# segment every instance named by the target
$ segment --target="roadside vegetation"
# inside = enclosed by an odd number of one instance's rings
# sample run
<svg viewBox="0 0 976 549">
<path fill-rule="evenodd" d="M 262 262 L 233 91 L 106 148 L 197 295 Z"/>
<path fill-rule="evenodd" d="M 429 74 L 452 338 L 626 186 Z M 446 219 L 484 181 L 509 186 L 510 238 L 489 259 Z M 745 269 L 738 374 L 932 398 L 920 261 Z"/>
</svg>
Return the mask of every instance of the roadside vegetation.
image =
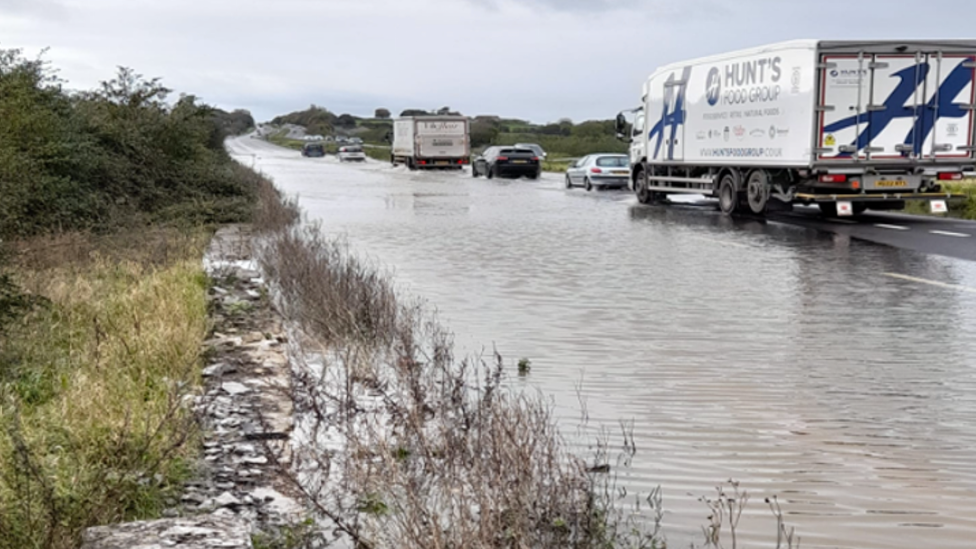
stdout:
<svg viewBox="0 0 976 549">
<path fill-rule="evenodd" d="M 965 180 L 958 182 L 942 183 L 943 190 L 962 197 L 948 201 L 948 217 L 971 220 L 976 220 L 976 180 Z M 917 202 L 911 201 L 906 204 L 905 213 L 920 215 L 931 215 L 928 202 Z"/>
<path fill-rule="evenodd" d="M 245 110 L 227 114 L 202 104 L 190 95 L 169 101 L 169 92 L 157 79 L 146 79 L 127 69 L 90 92 L 67 93 L 44 60 L 24 58 L 18 50 L 1 50 L 0 55 L 0 549 L 65 549 L 77 547 L 84 527 L 120 521 L 155 518 L 174 502 L 196 459 L 198 433 L 186 400 L 199 384 L 200 348 L 207 333 L 206 278 L 200 265 L 204 246 L 215 224 L 248 220 L 253 213 L 258 177 L 232 160 L 223 149 L 224 136 L 254 126 Z"/>
</svg>

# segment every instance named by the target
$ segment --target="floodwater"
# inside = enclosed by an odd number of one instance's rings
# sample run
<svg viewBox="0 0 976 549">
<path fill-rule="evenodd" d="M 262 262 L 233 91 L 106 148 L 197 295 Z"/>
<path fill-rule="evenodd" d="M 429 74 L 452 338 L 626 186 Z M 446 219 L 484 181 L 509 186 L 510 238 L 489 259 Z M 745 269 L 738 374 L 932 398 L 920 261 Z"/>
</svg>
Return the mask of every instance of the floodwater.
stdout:
<svg viewBox="0 0 976 549">
<path fill-rule="evenodd" d="M 555 175 L 538 181 L 473 179 L 466 173 L 413 173 L 383 164 L 341 165 L 332 159 L 307 159 L 256 140 L 240 139 L 230 143 L 231 151 L 268 174 L 331 234 L 346 235 L 353 248 L 392 271 L 401 287 L 437 308 L 444 323 L 456 333 L 460 353 L 496 348 L 510 361 L 530 357 L 533 368 L 523 383 L 556 402 L 567 434 L 575 433 L 583 399 L 591 424 L 617 429 L 621 420 L 631 422 L 638 453 L 620 480 L 631 494 L 662 486 L 665 510 L 664 528 L 672 548 L 701 543 L 708 510 L 697 498 L 713 495 L 716 485 L 734 478 L 752 497 L 738 530 L 747 547 L 775 547 L 775 525 L 762 499 L 776 494 L 805 548 L 976 548 L 976 290 L 976 264 L 871 244 L 783 224 L 731 220 L 706 207 L 640 206 L 628 192 L 567 191 Z M 946 287 L 918 284 L 884 274 L 891 273 L 957 285 Z"/>
</svg>

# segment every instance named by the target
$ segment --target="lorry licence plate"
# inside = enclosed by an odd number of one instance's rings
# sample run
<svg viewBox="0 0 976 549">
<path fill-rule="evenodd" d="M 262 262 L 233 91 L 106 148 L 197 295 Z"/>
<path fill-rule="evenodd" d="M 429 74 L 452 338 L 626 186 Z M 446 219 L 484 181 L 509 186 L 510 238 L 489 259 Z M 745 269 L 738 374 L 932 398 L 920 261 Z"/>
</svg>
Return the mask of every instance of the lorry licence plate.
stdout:
<svg viewBox="0 0 976 549">
<path fill-rule="evenodd" d="M 875 187 L 893 188 L 896 187 L 907 187 L 908 185 L 907 181 L 901 180 L 879 180 L 875 182 Z"/>
</svg>

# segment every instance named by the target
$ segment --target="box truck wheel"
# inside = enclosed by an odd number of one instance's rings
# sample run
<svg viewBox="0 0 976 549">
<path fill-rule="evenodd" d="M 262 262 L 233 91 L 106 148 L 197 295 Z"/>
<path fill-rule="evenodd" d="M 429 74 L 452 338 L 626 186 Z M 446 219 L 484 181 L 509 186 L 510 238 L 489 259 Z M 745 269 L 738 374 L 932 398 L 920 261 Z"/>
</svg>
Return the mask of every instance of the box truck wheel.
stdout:
<svg viewBox="0 0 976 549">
<path fill-rule="evenodd" d="M 638 200 L 641 204 L 650 204 L 656 199 L 656 193 L 654 193 L 649 190 L 650 182 L 647 178 L 648 171 L 646 169 L 642 169 L 638 174 L 636 184 L 636 193 Z"/>
<path fill-rule="evenodd" d="M 770 194 L 769 176 L 764 170 L 755 170 L 749 176 L 746 186 L 746 196 L 748 205 L 753 214 L 760 215 L 765 213 Z"/>
<path fill-rule="evenodd" d="M 735 178 L 732 173 L 726 173 L 721 179 L 719 187 L 719 204 L 721 211 L 725 214 L 730 215 L 736 212 L 739 203 L 737 190 L 736 189 Z"/>
</svg>

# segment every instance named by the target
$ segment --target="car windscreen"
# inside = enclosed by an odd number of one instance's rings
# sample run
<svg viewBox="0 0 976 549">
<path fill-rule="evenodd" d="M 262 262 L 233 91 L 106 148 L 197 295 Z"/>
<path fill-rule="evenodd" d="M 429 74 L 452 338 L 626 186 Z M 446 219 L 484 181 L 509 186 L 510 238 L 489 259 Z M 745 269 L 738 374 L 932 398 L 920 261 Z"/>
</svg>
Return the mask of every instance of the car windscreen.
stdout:
<svg viewBox="0 0 976 549">
<path fill-rule="evenodd" d="M 321 152 L 325 149 L 320 145 L 309 145 L 311 146 L 306 146 L 306 151 L 313 152 Z"/>
<path fill-rule="evenodd" d="M 359 153 L 363 152 L 363 149 L 358 147 L 346 147 L 344 151 L 344 152 L 351 153 Z"/>
<path fill-rule="evenodd" d="M 530 149 L 518 148 L 507 148 L 499 150 L 499 154 L 504 155 L 520 154 L 529 155 L 535 155 L 536 153 Z"/>
<path fill-rule="evenodd" d="M 596 161 L 596 165 L 600 167 L 629 167 L 629 158 L 625 156 L 609 156 L 605 157 L 599 157 Z"/>
</svg>

